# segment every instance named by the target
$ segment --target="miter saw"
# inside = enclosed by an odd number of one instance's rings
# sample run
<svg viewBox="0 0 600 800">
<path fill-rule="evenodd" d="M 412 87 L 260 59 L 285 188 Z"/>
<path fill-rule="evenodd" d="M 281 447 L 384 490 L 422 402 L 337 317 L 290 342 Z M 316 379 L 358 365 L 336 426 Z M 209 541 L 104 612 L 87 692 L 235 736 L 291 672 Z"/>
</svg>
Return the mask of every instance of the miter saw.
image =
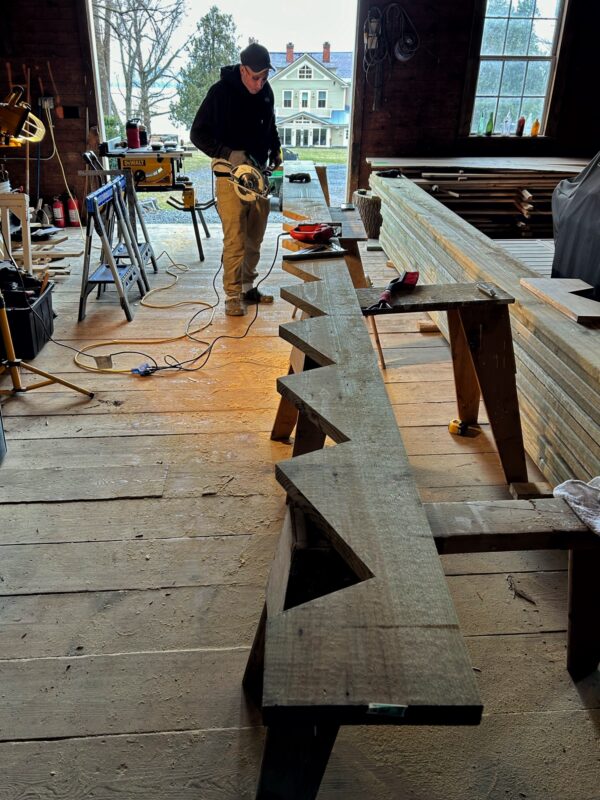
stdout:
<svg viewBox="0 0 600 800">
<path fill-rule="evenodd" d="M 268 198 L 270 191 L 270 179 L 271 171 L 267 169 L 264 170 L 249 156 L 253 163 L 246 163 L 233 167 L 230 162 L 224 159 L 213 160 L 212 169 L 217 176 L 224 177 L 230 180 L 237 195 L 242 200 L 248 202 L 256 201 L 259 197 Z"/>
</svg>

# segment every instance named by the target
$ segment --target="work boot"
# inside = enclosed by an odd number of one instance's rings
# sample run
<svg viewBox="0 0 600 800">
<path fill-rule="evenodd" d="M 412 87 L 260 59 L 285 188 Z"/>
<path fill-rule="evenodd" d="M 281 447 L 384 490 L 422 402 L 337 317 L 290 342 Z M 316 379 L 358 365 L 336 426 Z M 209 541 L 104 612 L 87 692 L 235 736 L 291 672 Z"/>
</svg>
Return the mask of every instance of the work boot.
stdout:
<svg viewBox="0 0 600 800">
<path fill-rule="evenodd" d="M 225 302 L 225 314 L 231 316 L 242 316 L 246 314 L 246 310 L 241 301 L 239 296 L 235 295 L 237 296 L 226 297 Z"/>
<path fill-rule="evenodd" d="M 255 286 L 249 290 L 243 293 L 242 297 L 245 302 L 249 304 L 268 304 L 273 303 L 274 299 L 272 295 L 264 294 L 259 291 Z"/>
</svg>

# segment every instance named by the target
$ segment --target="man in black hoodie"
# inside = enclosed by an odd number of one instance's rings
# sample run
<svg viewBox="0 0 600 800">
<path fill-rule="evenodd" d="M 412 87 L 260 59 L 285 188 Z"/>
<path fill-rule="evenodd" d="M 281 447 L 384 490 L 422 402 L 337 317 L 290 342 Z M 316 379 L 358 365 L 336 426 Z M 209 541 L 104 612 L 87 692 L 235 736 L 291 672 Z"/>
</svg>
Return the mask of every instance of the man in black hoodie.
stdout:
<svg viewBox="0 0 600 800">
<path fill-rule="evenodd" d="M 246 303 L 273 303 L 273 297 L 262 293 L 253 285 L 256 278 L 261 246 L 269 213 L 269 200 L 261 197 L 248 201 L 239 199 L 226 172 L 214 164 L 216 159 L 227 160 L 233 168 L 252 161 L 262 169 L 268 166 L 274 169 L 281 164 L 281 146 L 275 122 L 273 91 L 267 81 L 271 65 L 268 50 L 257 43 L 252 43 L 240 53 L 240 64 L 222 67 L 220 80 L 210 88 L 197 113 L 190 132 L 190 138 L 193 144 L 212 158 L 216 177 L 216 199 L 224 236 L 223 258 L 225 301 L 226 314 L 236 316 L 246 314 Z"/>
</svg>

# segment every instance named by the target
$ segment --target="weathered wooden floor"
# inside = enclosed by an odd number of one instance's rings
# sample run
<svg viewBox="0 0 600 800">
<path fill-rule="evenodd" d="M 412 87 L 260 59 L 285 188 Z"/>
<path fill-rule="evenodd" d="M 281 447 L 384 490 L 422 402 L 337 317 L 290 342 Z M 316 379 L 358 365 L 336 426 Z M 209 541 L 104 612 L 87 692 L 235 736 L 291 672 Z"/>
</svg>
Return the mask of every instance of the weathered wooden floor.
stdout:
<svg viewBox="0 0 600 800">
<path fill-rule="evenodd" d="M 251 800 L 263 745 L 259 718 L 241 694 L 241 677 L 261 608 L 265 584 L 284 509 L 284 497 L 273 476 L 275 462 L 290 455 L 289 445 L 269 441 L 277 400 L 275 378 L 286 373 L 289 347 L 277 337 L 277 324 L 290 319 L 290 307 L 280 301 L 264 309 L 244 339 L 221 339 L 205 369 L 144 377 L 83 372 L 73 365 L 73 352 L 49 342 L 34 363 L 97 392 L 92 401 L 56 385 L 7 400 L 2 407 L 9 449 L 0 473 L 0 800 L 117 800 Z M 345 728 L 340 733 L 321 789 L 322 800 L 521 800 L 597 800 L 600 796 L 600 674 L 574 686 L 565 669 L 566 577 L 564 555 L 537 553 L 444 557 L 448 581 L 479 680 L 486 715 L 479 728 Z M 449 436 L 446 425 L 455 415 L 449 350 L 440 335 L 418 333 L 417 315 L 380 320 L 389 391 L 424 501 L 508 497 L 488 430 L 474 440 Z M 191 359 L 203 346 L 190 340 L 157 344 L 148 339 L 180 335 L 195 307 L 156 310 L 138 307 L 134 322 L 128 325 L 113 295 L 89 299 L 86 322 L 77 325 L 79 270 L 55 289 L 56 338 L 77 349 L 97 341 L 116 340 L 104 352 L 132 350 Z M 156 303 L 212 298 L 211 283 L 220 255 L 219 232 L 205 242 L 206 262 L 198 263 L 191 226 L 152 228 L 154 247 L 191 266 L 174 290 L 153 297 Z M 250 318 L 225 318 L 221 307 L 205 337 L 243 334 Z M 381 285 L 392 276 L 381 254 L 368 254 L 368 273 Z M 295 282 L 277 266 L 268 282 L 273 289 Z M 264 248 L 262 273 L 271 262 L 277 225 Z M 139 355 L 114 359 L 117 367 L 131 368 L 147 359 Z M 153 286 L 166 284 L 164 257 L 159 274 L 150 278 Z"/>
</svg>

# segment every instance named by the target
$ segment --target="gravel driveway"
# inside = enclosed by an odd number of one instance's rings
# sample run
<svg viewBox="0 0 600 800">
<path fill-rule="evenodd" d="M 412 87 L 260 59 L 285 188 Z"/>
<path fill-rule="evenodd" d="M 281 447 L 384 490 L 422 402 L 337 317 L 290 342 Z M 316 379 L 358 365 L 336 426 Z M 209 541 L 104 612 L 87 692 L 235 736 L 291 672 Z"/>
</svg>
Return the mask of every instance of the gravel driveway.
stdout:
<svg viewBox="0 0 600 800">
<path fill-rule="evenodd" d="M 331 205 L 334 206 L 346 201 L 345 194 L 347 168 L 346 164 L 327 164 L 327 171 Z M 211 168 L 207 165 L 196 170 L 191 170 L 186 173 L 193 182 L 200 202 L 208 201 L 212 195 Z M 147 211 L 146 217 L 148 224 L 189 224 L 189 215 L 170 208 L 167 210 Z M 205 220 L 209 224 L 219 222 L 219 217 L 214 206 L 204 213 Z M 272 210 L 269 222 L 283 222 L 283 216 L 276 210 Z M 157 194 L 139 193 L 140 201 L 152 196 L 159 197 Z M 167 193 L 161 193 L 162 198 L 166 199 Z M 179 192 L 174 192 L 175 196 L 180 196 Z"/>
</svg>

